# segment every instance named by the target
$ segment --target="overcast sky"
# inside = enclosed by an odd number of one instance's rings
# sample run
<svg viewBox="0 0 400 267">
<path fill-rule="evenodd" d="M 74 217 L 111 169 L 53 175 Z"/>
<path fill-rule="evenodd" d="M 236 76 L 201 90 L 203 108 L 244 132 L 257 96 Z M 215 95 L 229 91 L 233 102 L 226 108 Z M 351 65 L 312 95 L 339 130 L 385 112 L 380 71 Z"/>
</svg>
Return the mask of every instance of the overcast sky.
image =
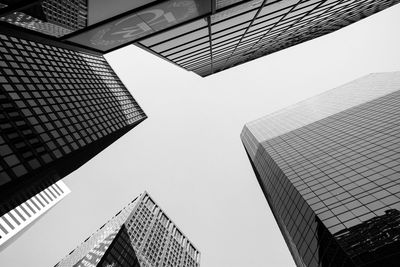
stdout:
<svg viewBox="0 0 400 267">
<path fill-rule="evenodd" d="M 118 50 L 106 56 L 115 71 L 147 114 L 147 119 L 89 162 L 63 180 L 73 191 L 31 227 L 19 238 L 0 253 L 0 267 L 40 267 L 53 266 L 131 200 L 146 189 L 202 253 L 201 267 L 292 267 L 294 263 L 254 175 L 239 136 L 245 123 L 282 108 L 370 73 L 400 70 L 400 4 L 334 33 L 264 57 L 206 78 L 199 77 L 134 46 Z"/>
</svg>

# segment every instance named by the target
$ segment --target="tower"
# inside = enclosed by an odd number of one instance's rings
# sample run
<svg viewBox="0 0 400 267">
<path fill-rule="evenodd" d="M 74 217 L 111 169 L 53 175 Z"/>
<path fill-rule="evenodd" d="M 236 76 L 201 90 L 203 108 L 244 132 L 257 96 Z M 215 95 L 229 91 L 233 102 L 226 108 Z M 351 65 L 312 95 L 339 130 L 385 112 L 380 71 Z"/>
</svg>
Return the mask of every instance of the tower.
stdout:
<svg viewBox="0 0 400 267">
<path fill-rule="evenodd" d="M 70 45 L 23 31 L 17 31 L 2 25 L 0 32 L 0 180 L 0 216 L 13 210 L 78 168 L 137 125 L 146 118 L 145 114 L 102 55 L 102 54 Z"/>
<path fill-rule="evenodd" d="M 143 192 L 140 196 L 136 198 L 110 220 L 102 226 L 99 230 L 89 237 L 67 256 L 58 263 L 55 267 L 86 266 L 138 266 L 144 267 L 163 266 L 169 266 L 196 267 L 200 266 L 200 253 L 195 247 L 152 198 L 147 192 Z"/>
<path fill-rule="evenodd" d="M 400 187 L 400 72 L 372 74 L 321 94 L 246 124 L 241 134 L 241 138 L 259 183 L 295 261 L 298 266 L 397 266 L 400 258 L 398 237 L 399 233 Z"/>
<path fill-rule="evenodd" d="M 5 248 L 6 245 L 14 239 L 27 227 L 42 215 L 54 206 L 61 200 L 70 193 L 69 188 L 61 181 L 53 183 L 46 180 L 47 184 L 43 183 L 35 186 L 34 193 L 38 192 L 38 193 L 28 198 L 23 195 L 20 197 L 27 200 L 7 212 L 0 217 L 0 251 Z"/>
</svg>

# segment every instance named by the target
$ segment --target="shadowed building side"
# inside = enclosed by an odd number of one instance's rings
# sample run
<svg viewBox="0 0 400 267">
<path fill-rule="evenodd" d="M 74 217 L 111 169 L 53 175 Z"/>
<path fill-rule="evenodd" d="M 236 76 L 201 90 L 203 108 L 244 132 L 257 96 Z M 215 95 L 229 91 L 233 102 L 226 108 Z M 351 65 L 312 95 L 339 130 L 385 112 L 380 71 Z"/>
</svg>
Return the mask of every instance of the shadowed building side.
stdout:
<svg viewBox="0 0 400 267">
<path fill-rule="evenodd" d="M 384 211 L 386 213 L 380 216 L 376 216 L 362 223 L 336 233 L 335 236 L 339 243 L 348 253 L 354 262 L 361 264 L 366 261 L 376 263 L 376 265 L 385 266 L 397 266 L 400 252 L 400 211 L 396 209 L 389 209 Z"/>
</svg>

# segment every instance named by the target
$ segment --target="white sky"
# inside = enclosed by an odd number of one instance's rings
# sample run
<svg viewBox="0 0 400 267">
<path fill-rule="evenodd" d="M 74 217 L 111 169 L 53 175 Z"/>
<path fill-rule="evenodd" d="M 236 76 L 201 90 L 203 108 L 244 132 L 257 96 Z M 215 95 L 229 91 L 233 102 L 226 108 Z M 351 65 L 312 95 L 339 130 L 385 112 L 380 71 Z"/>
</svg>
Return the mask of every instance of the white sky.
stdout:
<svg viewBox="0 0 400 267">
<path fill-rule="evenodd" d="M 295 266 L 254 175 L 239 136 L 244 123 L 360 77 L 372 72 L 400 71 L 400 4 L 373 16 L 336 32 L 205 78 L 198 77 L 134 46 L 130 46 L 107 55 L 109 62 L 147 114 L 149 118 L 78 170 L 63 180 L 73 192 L 0 253 L 0 266 L 11 267 L 32 267 L 53 266 L 125 205 L 144 190 L 148 191 L 202 253 L 201 267 L 259 267 L 263 266 L 282 267 Z"/>
</svg>

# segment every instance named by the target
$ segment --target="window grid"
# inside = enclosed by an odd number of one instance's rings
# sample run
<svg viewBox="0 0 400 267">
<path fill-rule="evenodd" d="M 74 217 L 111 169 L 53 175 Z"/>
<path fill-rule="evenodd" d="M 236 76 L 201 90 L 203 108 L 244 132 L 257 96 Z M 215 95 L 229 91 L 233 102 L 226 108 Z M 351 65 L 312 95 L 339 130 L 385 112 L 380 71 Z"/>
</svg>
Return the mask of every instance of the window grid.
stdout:
<svg viewBox="0 0 400 267">
<path fill-rule="evenodd" d="M 90 263 L 99 262 L 99 266 L 107 266 L 114 263 L 118 266 L 124 266 L 130 262 L 139 262 L 141 267 L 160 266 L 166 266 L 173 267 L 177 266 L 198 267 L 200 264 L 200 253 L 181 231 L 177 227 L 160 208 L 154 201 L 146 191 L 126 207 L 115 215 L 112 219 L 102 226 L 98 231 L 88 238 L 65 258 L 56 265 L 57 267 L 70 266 L 98 266 Z M 135 253 L 136 257 L 132 257 Z"/>
<path fill-rule="evenodd" d="M 350 262 L 359 266 L 367 264 L 378 259 L 383 260 L 398 246 L 400 203 L 400 122 L 400 109 L 399 72 L 386 74 L 373 74 L 302 102 L 247 124 L 242 134 L 242 140 L 253 163 L 261 186 L 292 251 L 307 266 L 341 266 Z M 353 95 L 358 97 L 357 101 L 352 99 Z M 393 246 L 384 250 L 383 246 Z M 300 116 L 291 116 L 297 112 Z"/>
<path fill-rule="evenodd" d="M 22 39 L 0 35 L 0 85 L 4 93 L 0 97 L 0 104 L 2 108 L 0 115 L 0 126 L 2 133 L 0 140 L 1 154 L 0 165 L 0 185 L 7 183 L 90 144 L 114 132 L 129 126 L 146 117 L 144 113 L 109 66 L 103 57 L 74 51 L 54 46 L 46 45 Z"/>
<path fill-rule="evenodd" d="M 208 18 L 181 27 L 170 31 L 176 34 L 162 33 L 140 41 L 141 44 L 163 57 L 190 71 L 193 71 L 202 76 L 206 76 L 297 44 L 334 31 L 400 2 L 396 0 L 375 1 L 371 0 L 307 0 L 267 1 L 253 0 L 212 15 Z M 210 25 L 210 32 L 206 31 Z M 206 25 L 208 19 L 210 24 Z M 209 41 L 211 37 L 211 46 Z"/>
</svg>

